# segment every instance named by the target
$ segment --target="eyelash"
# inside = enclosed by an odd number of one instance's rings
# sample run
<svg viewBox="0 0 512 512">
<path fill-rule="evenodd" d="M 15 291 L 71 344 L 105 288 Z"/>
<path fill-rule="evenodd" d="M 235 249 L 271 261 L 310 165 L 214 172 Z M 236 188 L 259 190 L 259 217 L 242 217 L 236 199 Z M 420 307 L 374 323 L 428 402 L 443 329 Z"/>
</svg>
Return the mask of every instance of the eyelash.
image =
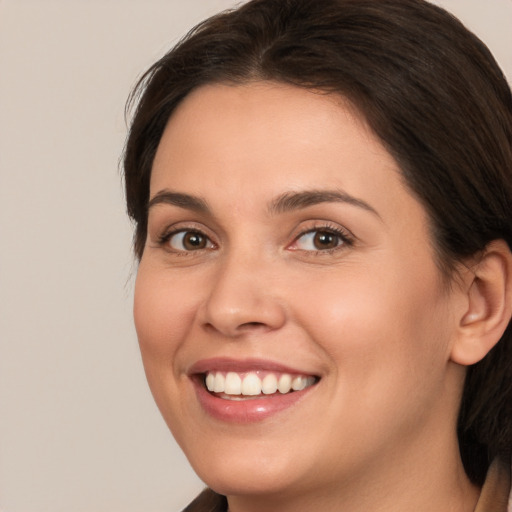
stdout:
<svg viewBox="0 0 512 512">
<path fill-rule="evenodd" d="M 182 250 L 176 249 L 169 247 L 169 243 L 172 238 L 179 234 L 187 235 L 185 234 L 194 234 L 198 235 L 206 240 L 211 245 L 215 246 L 214 242 L 212 242 L 211 238 L 199 229 L 195 228 L 180 228 L 165 233 L 158 238 L 158 245 L 162 246 L 167 245 L 169 250 L 175 254 L 180 255 L 186 256 L 199 251 L 212 249 L 212 247 L 201 248 L 194 250 Z"/>
<path fill-rule="evenodd" d="M 349 247 L 354 245 L 354 237 L 350 233 L 336 225 L 323 223 L 309 228 L 299 233 L 294 239 L 291 245 L 295 245 L 303 237 L 309 234 L 316 233 L 323 233 L 334 236 L 338 238 L 338 244 L 334 247 L 325 249 L 309 250 L 297 248 L 290 249 L 304 253 L 321 255 L 330 254 L 340 250 L 345 247 Z M 188 228 L 184 228 L 176 229 L 165 233 L 158 238 L 158 245 L 162 246 L 166 245 L 169 246 L 170 239 L 179 234 L 196 234 L 206 239 L 207 243 L 211 244 L 214 247 L 199 248 L 195 250 L 181 250 L 168 247 L 168 250 L 178 255 L 189 256 L 196 252 L 214 249 L 216 245 L 209 236 L 199 229 L 195 228 Z"/>
<path fill-rule="evenodd" d="M 355 239 L 348 231 L 336 225 L 333 225 L 329 223 L 322 223 L 314 226 L 303 231 L 296 236 L 292 244 L 293 245 L 297 243 L 300 239 L 306 235 L 314 233 L 323 233 L 334 236 L 338 238 L 338 244 L 334 247 L 325 249 L 307 250 L 297 248 L 293 249 L 305 253 L 309 253 L 313 255 L 321 255 L 332 254 L 332 253 L 354 245 Z"/>
</svg>

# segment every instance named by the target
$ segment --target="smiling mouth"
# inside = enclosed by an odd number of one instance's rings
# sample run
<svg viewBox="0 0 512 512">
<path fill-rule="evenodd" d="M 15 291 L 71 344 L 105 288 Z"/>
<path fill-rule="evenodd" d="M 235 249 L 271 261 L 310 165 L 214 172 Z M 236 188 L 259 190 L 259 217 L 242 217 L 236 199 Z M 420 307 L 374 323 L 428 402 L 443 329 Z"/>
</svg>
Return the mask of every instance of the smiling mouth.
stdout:
<svg viewBox="0 0 512 512">
<path fill-rule="evenodd" d="M 254 371 L 241 373 L 235 372 L 209 371 L 204 374 L 204 384 L 207 390 L 212 394 L 220 398 L 228 400 L 244 400 L 283 395 L 303 390 L 316 384 L 320 378 L 309 375 L 295 375 L 287 373 L 261 372 Z"/>
</svg>

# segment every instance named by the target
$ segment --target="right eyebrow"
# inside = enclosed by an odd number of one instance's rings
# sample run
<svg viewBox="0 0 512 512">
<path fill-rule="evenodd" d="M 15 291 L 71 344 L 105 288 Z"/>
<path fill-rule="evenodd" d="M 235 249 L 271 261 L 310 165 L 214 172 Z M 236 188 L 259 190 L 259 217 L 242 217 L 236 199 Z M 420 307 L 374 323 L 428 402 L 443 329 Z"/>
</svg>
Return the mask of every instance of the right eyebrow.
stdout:
<svg viewBox="0 0 512 512">
<path fill-rule="evenodd" d="M 270 212 L 275 213 L 283 213 L 288 211 L 292 211 L 310 207 L 322 203 L 346 203 L 363 209 L 372 213 L 380 218 L 380 216 L 376 210 L 366 202 L 343 191 L 339 190 L 323 190 L 308 190 L 296 192 L 291 192 L 285 193 L 279 196 L 270 203 L 269 208 Z"/>
<path fill-rule="evenodd" d="M 173 192 L 167 189 L 163 189 L 155 194 L 150 200 L 148 204 L 148 211 L 153 207 L 159 204 L 167 204 L 201 213 L 206 213 L 210 212 L 210 208 L 205 200 L 199 197 L 183 193 Z"/>
</svg>

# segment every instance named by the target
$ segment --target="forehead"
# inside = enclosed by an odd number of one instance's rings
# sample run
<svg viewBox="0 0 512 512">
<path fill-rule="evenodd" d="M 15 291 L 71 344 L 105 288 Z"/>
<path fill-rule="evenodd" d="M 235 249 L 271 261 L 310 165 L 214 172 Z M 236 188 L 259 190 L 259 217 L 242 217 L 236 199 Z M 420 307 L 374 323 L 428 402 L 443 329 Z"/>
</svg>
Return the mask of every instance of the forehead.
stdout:
<svg viewBox="0 0 512 512">
<path fill-rule="evenodd" d="M 386 239 L 389 246 L 408 259 L 417 259 L 416 252 L 423 251 L 421 257 L 435 258 L 436 253 L 428 216 L 424 207 L 406 185 L 396 162 L 352 106 L 337 96 L 330 96 L 291 86 L 264 83 L 239 86 L 213 85 L 198 89 L 184 100 L 169 121 L 155 156 L 151 185 L 150 198 L 169 191 L 199 199 L 223 230 L 237 233 L 250 227 L 261 233 L 274 223 L 271 206 L 287 195 L 313 191 L 334 192 L 349 196 L 352 200 L 337 208 L 336 218 L 341 224 L 348 223 L 351 229 L 382 243 Z M 322 209 L 312 211 L 304 208 L 302 213 L 294 208 L 293 215 L 329 219 L 333 211 Z M 369 208 L 354 208 L 357 201 Z M 149 221 L 155 216 L 157 209 L 151 209 Z M 284 221 L 289 217 L 279 217 Z"/>
<path fill-rule="evenodd" d="M 403 195 L 411 196 L 403 185 L 398 166 L 352 105 L 342 97 L 276 83 L 259 82 L 242 85 L 207 85 L 193 91 L 178 107 L 168 122 L 154 160 L 151 181 L 151 197 L 166 188 L 207 198 L 211 202 L 224 200 L 233 204 L 241 200 L 245 205 L 263 201 L 287 191 L 325 188 L 342 190 L 366 200 L 395 202 Z"/>
</svg>

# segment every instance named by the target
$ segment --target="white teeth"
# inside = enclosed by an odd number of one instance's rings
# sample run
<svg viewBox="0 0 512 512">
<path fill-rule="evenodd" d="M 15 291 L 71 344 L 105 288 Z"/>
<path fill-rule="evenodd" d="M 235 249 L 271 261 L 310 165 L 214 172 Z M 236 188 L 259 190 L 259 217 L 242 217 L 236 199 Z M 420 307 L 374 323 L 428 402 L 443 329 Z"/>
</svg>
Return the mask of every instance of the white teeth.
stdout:
<svg viewBox="0 0 512 512">
<path fill-rule="evenodd" d="M 264 377 L 261 388 L 263 393 L 266 394 L 272 394 L 276 393 L 278 384 L 276 376 L 273 374 L 268 374 L 268 375 Z"/>
<path fill-rule="evenodd" d="M 262 388 L 262 382 L 256 374 L 251 372 L 245 376 L 242 382 L 242 386 L 241 390 L 243 395 L 253 396 L 261 394 Z"/>
<path fill-rule="evenodd" d="M 293 378 L 291 386 L 294 391 L 296 391 L 303 390 L 306 386 L 306 382 L 305 378 L 301 376 L 298 376 Z"/>
<path fill-rule="evenodd" d="M 224 392 L 225 388 L 225 378 L 222 373 L 218 372 L 215 376 L 214 384 L 213 387 L 213 391 L 219 393 Z"/>
<path fill-rule="evenodd" d="M 262 380 L 255 371 L 244 374 L 239 374 L 235 372 L 228 372 L 226 375 L 221 372 L 208 372 L 205 381 L 206 387 L 210 392 L 219 393 L 223 393 L 232 397 L 239 396 L 244 396 L 271 395 L 277 392 L 284 394 L 294 391 L 300 391 L 314 384 L 316 380 L 314 377 L 301 375 L 297 376 L 293 376 L 289 374 L 282 374 L 278 377 L 272 373 L 268 373 Z"/>
<path fill-rule="evenodd" d="M 315 382 L 315 378 L 313 377 L 298 376 L 293 379 L 292 382 L 291 386 L 294 391 L 299 391 L 304 389 L 314 384 Z"/>
<path fill-rule="evenodd" d="M 212 373 L 208 373 L 206 377 L 206 386 L 208 390 L 213 391 L 214 387 L 215 379 L 215 374 Z"/>
<path fill-rule="evenodd" d="M 290 392 L 291 388 L 292 378 L 289 374 L 282 374 L 279 380 L 278 387 L 279 392 L 283 394 Z"/>
<path fill-rule="evenodd" d="M 233 372 L 229 372 L 226 376 L 225 382 L 225 386 L 224 393 L 231 395 L 238 395 L 242 394 L 242 381 L 239 375 Z"/>
</svg>

